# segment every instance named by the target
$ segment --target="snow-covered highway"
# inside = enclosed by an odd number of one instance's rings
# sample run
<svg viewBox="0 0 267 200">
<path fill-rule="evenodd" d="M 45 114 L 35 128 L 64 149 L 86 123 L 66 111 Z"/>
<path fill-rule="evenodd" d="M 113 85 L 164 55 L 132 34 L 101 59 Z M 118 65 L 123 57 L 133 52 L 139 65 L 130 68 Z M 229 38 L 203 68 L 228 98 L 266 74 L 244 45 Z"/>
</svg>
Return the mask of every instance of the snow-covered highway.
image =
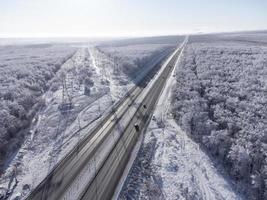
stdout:
<svg viewBox="0 0 267 200">
<path fill-rule="evenodd" d="M 108 114 L 92 131 L 89 136 L 80 142 L 51 172 L 37 187 L 30 195 L 27 199 L 77 199 L 81 198 L 86 199 L 105 199 L 111 197 L 127 162 L 128 158 L 141 130 L 145 125 L 147 120 L 150 116 L 160 94 L 169 75 L 173 68 L 177 58 L 185 44 L 184 42 L 183 45 L 175 51 L 161 68 L 155 78 L 150 81 L 151 77 L 147 77 L 134 87 L 125 98 L 115 105 L 113 111 Z"/>
</svg>

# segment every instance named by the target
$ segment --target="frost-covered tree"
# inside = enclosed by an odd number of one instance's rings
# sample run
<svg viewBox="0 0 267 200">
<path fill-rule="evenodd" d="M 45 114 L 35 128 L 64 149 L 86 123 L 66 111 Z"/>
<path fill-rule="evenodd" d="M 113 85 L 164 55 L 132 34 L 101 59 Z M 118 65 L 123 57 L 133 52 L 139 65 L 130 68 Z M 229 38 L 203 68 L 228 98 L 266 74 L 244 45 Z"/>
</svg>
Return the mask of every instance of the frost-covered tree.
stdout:
<svg viewBox="0 0 267 200">
<path fill-rule="evenodd" d="M 23 141 L 24 135 L 28 133 L 22 130 L 29 125 L 36 111 L 43 103 L 40 97 L 51 85 L 51 81 L 64 62 L 75 52 L 75 48 L 49 45 L 48 46 L 36 45 L 31 46 L 0 46 L 0 100 L 0 155 L 0 172 L 1 168 L 4 164 L 6 157 L 20 145 Z"/>
<path fill-rule="evenodd" d="M 267 49 L 254 45 L 234 41 L 222 42 L 218 38 L 210 36 L 210 40 L 207 40 L 208 36 L 192 36 L 191 41 L 187 46 L 177 71 L 177 82 L 176 86 L 173 90 L 173 115 L 182 128 L 192 135 L 193 138 L 209 150 L 212 155 L 222 162 L 229 173 L 242 187 L 247 186 L 245 190 L 251 199 L 265 199 L 267 187 L 266 185 L 267 129 L 267 78 Z"/>
</svg>

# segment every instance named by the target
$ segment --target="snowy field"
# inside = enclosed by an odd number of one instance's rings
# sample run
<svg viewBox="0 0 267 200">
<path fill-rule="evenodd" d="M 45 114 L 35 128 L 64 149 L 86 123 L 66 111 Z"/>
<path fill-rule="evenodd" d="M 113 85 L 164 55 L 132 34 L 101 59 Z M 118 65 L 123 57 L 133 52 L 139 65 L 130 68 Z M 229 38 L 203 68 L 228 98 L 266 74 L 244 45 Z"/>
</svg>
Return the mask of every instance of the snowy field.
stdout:
<svg viewBox="0 0 267 200">
<path fill-rule="evenodd" d="M 109 111 L 113 104 L 123 97 L 129 89 L 135 85 L 141 77 L 145 76 L 153 64 L 159 62 L 173 50 L 182 39 L 180 38 L 175 38 L 167 43 L 155 44 L 151 40 L 144 45 L 131 42 L 126 44 L 116 41 L 116 44 L 108 44 L 102 43 L 98 46 L 94 46 L 85 44 L 81 45 L 71 45 L 65 46 L 64 54 L 67 54 L 70 48 L 72 54 L 68 59 L 61 63 L 48 82 L 46 87 L 39 96 L 43 105 L 32 115 L 32 120 L 27 129 L 27 133 L 23 143 L 20 148 L 14 150 L 14 153 L 8 159 L 1 175 L 0 186 L 1 194 L 3 199 L 23 199 L 47 174 L 55 165 L 81 138 L 85 136 L 88 132 L 99 120 L 105 113 Z M 126 72 L 133 69 L 136 73 L 132 76 Z M 42 58 L 44 53 L 36 51 L 35 53 Z M 34 70 L 30 68 L 29 72 L 25 74 L 27 82 L 28 73 Z M 28 65 L 20 65 L 26 69 Z M 12 46 L 16 49 L 21 47 Z M 52 58 L 49 62 L 54 63 Z M 17 56 L 15 51 L 13 57 Z M 19 83 L 17 87 L 22 87 Z"/>
</svg>

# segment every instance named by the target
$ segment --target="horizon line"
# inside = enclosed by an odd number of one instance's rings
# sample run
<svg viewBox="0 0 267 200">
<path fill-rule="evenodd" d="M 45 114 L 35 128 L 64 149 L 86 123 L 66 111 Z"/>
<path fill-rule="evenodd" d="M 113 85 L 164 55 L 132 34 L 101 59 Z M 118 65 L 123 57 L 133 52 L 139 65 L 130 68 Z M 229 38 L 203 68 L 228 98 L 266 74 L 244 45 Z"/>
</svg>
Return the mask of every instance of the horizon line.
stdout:
<svg viewBox="0 0 267 200">
<path fill-rule="evenodd" d="M 200 31 L 202 30 L 196 31 L 192 31 L 176 33 L 169 33 L 163 34 L 165 33 L 159 34 L 138 34 L 134 35 L 130 34 L 120 35 L 92 35 L 64 35 L 60 35 L 54 34 L 56 35 L 50 35 L 50 34 L 46 36 L 42 35 L 29 35 L 19 36 L 15 35 L 9 36 L 0 34 L 0 39 L 66 39 L 70 38 L 77 39 L 116 39 L 139 38 L 154 37 L 175 36 L 193 35 L 210 34 L 230 33 L 249 32 L 258 32 L 267 31 L 267 27 L 266 29 L 253 29 L 237 30 L 213 31 Z"/>
</svg>

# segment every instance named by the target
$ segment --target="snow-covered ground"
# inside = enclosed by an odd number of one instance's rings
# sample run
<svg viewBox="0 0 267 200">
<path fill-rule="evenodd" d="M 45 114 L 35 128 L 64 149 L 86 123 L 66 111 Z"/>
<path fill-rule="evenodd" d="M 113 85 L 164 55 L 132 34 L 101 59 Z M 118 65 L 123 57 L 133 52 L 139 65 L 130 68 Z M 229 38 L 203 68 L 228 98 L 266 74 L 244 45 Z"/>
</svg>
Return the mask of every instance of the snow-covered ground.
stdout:
<svg viewBox="0 0 267 200">
<path fill-rule="evenodd" d="M 225 199 L 230 200 L 243 198 L 233 190 L 231 184 L 228 179 L 223 176 L 203 150 L 178 126 L 171 115 L 171 89 L 175 83 L 175 70 L 168 81 L 155 110 L 152 118 L 147 128 L 137 156 L 120 192 L 118 199 L 189 199 L 217 200 Z"/>
<path fill-rule="evenodd" d="M 9 165 L 6 170 L 1 176 L 0 187 L 3 198 L 14 199 L 22 199 L 35 187 L 36 187 L 62 157 L 67 154 L 77 142 L 88 133 L 88 132 L 112 106 L 116 102 L 124 96 L 129 89 L 133 87 L 138 80 L 147 73 L 153 64 L 159 61 L 170 52 L 172 45 L 167 46 L 169 50 L 165 51 L 166 45 L 151 46 L 150 51 L 148 45 L 145 49 L 140 48 L 135 51 L 127 52 L 123 49 L 125 55 L 129 55 L 139 53 L 133 58 L 139 57 L 139 61 L 144 65 L 140 67 L 137 62 L 133 67 L 138 67 L 136 71 L 140 70 L 138 76 L 134 77 L 129 77 L 123 70 L 123 66 L 120 66 L 120 62 L 113 59 L 111 52 L 109 55 L 95 47 L 84 45 L 61 67 L 52 83 L 51 87 L 42 97 L 45 101 L 45 107 L 36 114 L 30 127 L 30 134 L 26 139 L 22 146 L 11 160 Z M 71 109 L 64 109 L 60 112 L 59 108 L 64 103 L 71 103 Z M 149 60 L 142 61 L 149 51 Z M 83 78 L 87 79 L 88 85 L 85 84 Z M 132 49 L 128 45 L 127 49 Z M 86 93 L 86 87 L 89 87 Z M 123 55 L 119 56 L 123 59 Z M 64 90 L 64 98 L 62 98 Z"/>
</svg>

